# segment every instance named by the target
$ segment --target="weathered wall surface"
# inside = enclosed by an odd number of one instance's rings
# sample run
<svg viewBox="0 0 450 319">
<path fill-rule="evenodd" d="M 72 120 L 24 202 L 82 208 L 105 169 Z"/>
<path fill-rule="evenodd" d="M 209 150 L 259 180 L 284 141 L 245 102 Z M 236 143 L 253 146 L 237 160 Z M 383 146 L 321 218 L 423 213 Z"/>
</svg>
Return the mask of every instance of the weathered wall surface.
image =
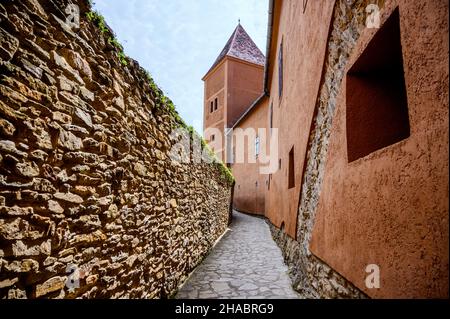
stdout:
<svg viewBox="0 0 450 319">
<path fill-rule="evenodd" d="M 358 289 L 348 280 L 335 271 L 334 269 L 312 254 L 305 256 L 300 255 L 303 253 L 298 242 L 290 237 L 282 230 L 276 227 L 267 220 L 273 238 L 282 251 L 286 263 L 289 267 L 289 276 L 293 279 L 294 287 L 301 295 L 304 298 L 313 299 L 311 298 L 346 299 L 350 298 L 357 299 L 365 299 L 368 297 Z M 299 264 L 299 261 L 307 261 L 306 265 Z"/>
<path fill-rule="evenodd" d="M 280 184 L 275 174 L 271 189 L 270 206 L 268 213 L 271 223 L 271 230 L 275 240 L 280 246 L 289 268 L 295 289 L 308 298 L 366 298 L 365 294 L 323 261 L 312 254 L 309 248 L 315 217 L 315 212 L 320 193 L 325 161 L 327 157 L 327 147 L 337 96 L 341 88 L 340 84 L 345 73 L 345 68 L 350 54 L 365 24 L 365 7 L 370 1 L 353 1 L 339 0 L 333 3 L 325 1 L 328 8 L 329 16 L 321 21 L 331 20 L 331 25 L 322 25 L 321 34 L 316 33 L 316 24 L 305 22 L 307 27 L 301 28 L 306 34 L 303 38 L 315 37 L 325 48 L 315 45 L 304 56 L 309 56 L 313 51 L 323 58 L 308 67 L 314 67 L 315 72 L 304 72 L 315 75 L 306 81 L 304 92 L 294 93 L 295 88 L 286 87 L 283 99 L 296 97 L 300 101 L 306 101 L 305 107 L 313 107 L 305 113 L 310 117 L 296 122 L 312 124 L 298 126 L 302 133 L 303 139 L 295 144 L 296 176 L 295 200 L 299 200 L 295 210 L 285 217 L 286 229 L 280 230 L 281 219 L 277 215 L 278 210 L 286 215 L 287 209 L 283 204 L 271 206 L 278 201 L 271 199 L 277 194 L 276 190 L 286 186 Z M 323 14 L 322 3 L 309 1 L 304 11 L 289 1 L 276 1 L 277 5 L 281 5 L 281 16 L 275 19 L 287 20 L 290 12 L 301 11 L 306 21 L 317 21 L 317 15 Z M 279 115 L 274 111 L 274 123 L 288 123 L 294 114 L 283 112 Z M 291 71 L 299 68 L 288 65 L 289 53 L 285 53 L 285 82 Z M 287 155 L 292 144 L 280 143 L 280 153 Z M 293 38 L 294 43 L 288 44 L 290 38 L 286 37 L 286 44 L 292 46 L 301 46 L 302 38 Z M 277 92 L 277 81 L 272 81 L 271 92 Z M 286 169 L 284 168 L 282 183 L 287 184 Z M 277 67 L 275 63 L 273 79 L 277 78 Z M 287 125 L 275 124 L 280 126 L 280 140 L 283 133 L 282 127 Z M 376 2 L 381 6 L 385 1 L 381 0 Z M 307 97 L 299 98 L 304 93 Z M 277 32 L 282 32 L 283 26 Z M 283 160 L 284 167 L 287 161 Z"/>
<path fill-rule="evenodd" d="M 76 1 L 81 11 L 81 27 L 72 31 L 64 27 L 64 10 L 69 1 L 2 1 L 0 7 L 0 298 L 52 297 L 63 298 L 115 298 L 119 297 L 142 298 L 167 297 L 176 290 L 180 282 L 202 259 L 227 226 L 231 188 L 218 164 L 178 164 L 167 156 L 174 142 L 169 137 L 172 128 L 179 126 L 180 121 L 135 61 L 129 60 L 126 66 L 119 62 L 117 49 L 107 41 L 108 32 L 102 35 L 96 25 L 86 19 L 87 5 L 82 1 Z M 80 287 L 72 291 L 66 287 L 70 265 L 76 265 L 80 271 Z"/>
<path fill-rule="evenodd" d="M 295 239 L 298 212 L 299 194 L 301 190 L 302 174 L 310 131 L 310 124 L 314 114 L 314 109 L 321 78 L 323 63 L 325 57 L 326 41 L 333 12 L 334 0 L 308 1 L 306 10 L 303 9 L 303 1 L 293 0 L 276 0 L 275 5 L 275 18 L 274 25 L 278 26 L 273 32 L 270 67 L 271 65 L 270 97 L 273 108 L 273 126 L 279 130 L 279 157 L 281 161 L 281 168 L 272 175 L 271 186 L 267 202 L 267 216 L 273 224 L 279 228 L 284 224 L 286 233 Z M 280 99 L 278 92 L 278 73 L 279 47 L 283 40 L 283 93 Z M 289 188 L 289 153 L 293 148 L 294 154 L 295 187 Z"/>
<path fill-rule="evenodd" d="M 366 6 L 374 1 L 336 0 L 327 46 L 326 56 L 306 153 L 297 221 L 297 240 L 292 239 L 276 225 L 271 228 L 275 239 L 281 246 L 297 290 L 307 297 L 344 298 L 366 297 L 379 298 L 448 298 L 448 19 L 448 1 L 429 1 L 425 3 L 398 0 L 376 1 L 381 9 L 382 24 L 398 6 L 400 18 L 401 43 L 410 129 L 410 136 L 403 140 L 375 151 L 357 160 L 352 160 L 347 152 L 349 132 L 346 95 L 347 71 L 359 57 L 378 30 L 365 29 Z M 370 263 L 380 266 L 380 289 L 368 289 L 365 284 L 366 268 Z"/>
<path fill-rule="evenodd" d="M 382 24 L 388 26 L 397 20 L 400 26 L 403 66 L 407 96 L 407 103 L 411 132 L 409 137 L 352 162 L 347 147 L 352 128 L 349 124 L 349 95 L 345 89 L 350 80 L 348 75 L 343 80 L 340 92 L 336 100 L 336 111 L 331 129 L 329 149 L 310 247 L 312 253 L 323 260 L 373 298 L 448 298 L 448 255 L 449 251 L 448 196 L 448 0 L 436 0 L 423 2 L 396 0 L 386 2 L 382 15 Z M 383 31 L 364 29 L 347 63 L 347 70 L 369 49 L 372 39 Z M 365 284 L 365 267 L 373 263 L 380 267 L 380 289 L 368 289 Z M 373 131 L 372 141 L 377 138 L 377 132 Z"/>
<path fill-rule="evenodd" d="M 341 284 L 335 285 L 330 281 L 334 278 L 341 278 L 335 270 L 313 255 L 310 250 L 310 243 L 315 220 L 316 209 L 321 192 L 321 188 L 327 155 L 328 145 L 337 97 L 342 88 L 341 84 L 349 57 L 362 31 L 365 27 L 366 17 L 365 8 L 372 1 L 350 1 L 338 0 L 335 4 L 330 33 L 328 40 L 324 68 L 324 72 L 316 103 L 316 113 L 312 121 L 310 136 L 307 149 L 307 155 L 301 189 L 297 223 L 298 258 L 295 258 L 292 271 L 294 283 L 298 290 L 306 293 L 329 298 L 341 297 L 345 298 L 364 297 L 362 293 L 345 280 Z M 296 253 L 296 249 L 291 249 L 286 251 L 288 259 L 293 258 L 289 256 Z M 325 267 L 332 270 L 324 273 L 316 271 Z M 377 2 L 381 8 L 384 1 L 381 0 Z M 347 290 L 347 285 L 353 288 Z M 361 276 L 364 277 L 364 268 Z"/>
</svg>

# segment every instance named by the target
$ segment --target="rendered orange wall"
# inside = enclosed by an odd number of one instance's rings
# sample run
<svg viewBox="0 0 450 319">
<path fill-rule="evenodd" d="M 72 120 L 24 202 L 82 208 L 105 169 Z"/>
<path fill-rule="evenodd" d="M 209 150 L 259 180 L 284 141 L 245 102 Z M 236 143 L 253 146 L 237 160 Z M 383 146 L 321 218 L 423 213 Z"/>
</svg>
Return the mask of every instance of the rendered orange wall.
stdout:
<svg viewBox="0 0 450 319">
<path fill-rule="evenodd" d="M 236 181 L 233 202 L 233 206 L 236 210 L 247 213 L 262 215 L 265 213 L 265 198 L 267 191 L 267 187 L 268 175 L 260 174 L 260 156 L 255 163 L 249 163 L 248 156 L 255 159 L 255 152 L 254 141 L 246 141 L 244 152 L 245 163 L 234 163 L 231 168 Z M 268 129 L 268 99 L 264 98 L 236 128 L 245 130 L 263 128 Z M 261 136 L 260 152 L 266 152 L 268 144 Z"/>
<path fill-rule="evenodd" d="M 251 105 L 263 92 L 263 88 L 264 66 L 257 65 L 227 57 L 227 107 L 227 123 L 228 127 L 232 127 L 234 124 Z"/>
<path fill-rule="evenodd" d="M 219 91 L 225 87 L 225 71 L 226 67 L 225 63 L 221 63 L 204 78 L 205 90 L 205 98 L 206 100 L 210 98 Z"/>
<path fill-rule="evenodd" d="M 287 234 L 294 238 L 296 237 L 297 213 L 301 181 L 306 149 L 320 82 L 329 28 L 335 1 L 325 0 L 308 1 L 306 12 L 303 13 L 303 1 L 293 0 L 281 1 L 276 1 L 273 38 L 269 74 L 269 85 L 273 107 L 273 127 L 279 128 L 279 155 L 282 161 L 281 170 L 272 175 L 271 187 L 268 195 L 266 212 L 267 216 L 275 226 L 280 227 L 284 223 Z M 284 49 L 284 85 L 282 99 L 278 100 L 278 56 L 279 48 L 282 38 Z M 289 152 L 294 146 L 295 187 L 288 190 L 288 168 Z"/>
<path fill-rule="evenodd" d="M 342 84 L 331 135 L 324 180 L 310 248 L 312 252 L 370 296 L 378 298 L 412 297 L 417 298 L 448 298 L 448 242 L 449 238 L 448 217 L 448 115 L 448 0 L 420 1 L 403 1 L 387 1 L 383 15 L 384 20 L 399 4 L 405 78 L 406 82 L 411 133 L 409 138 L 380 150 L 349 164 L 347 159 L 345 79 Z M 365 269 L 368 264 L 380 265 L 381 289 L 367 289 L 364 282 L 367 275 Z M 356 60 L 376 31 L 365 29 L 350 60 L 349 67 Z"/>
</svg>

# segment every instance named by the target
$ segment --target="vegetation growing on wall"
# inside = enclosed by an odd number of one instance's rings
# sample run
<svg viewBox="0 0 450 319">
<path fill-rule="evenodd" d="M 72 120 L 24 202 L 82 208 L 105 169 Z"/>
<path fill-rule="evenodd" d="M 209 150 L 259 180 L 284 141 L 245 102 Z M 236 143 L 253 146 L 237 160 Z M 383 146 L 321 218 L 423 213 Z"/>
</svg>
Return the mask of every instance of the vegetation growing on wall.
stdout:
<svg viewBox="0 0 450 319">
<path fill-rule="evenodd" d="M 123 47 L 117 39 L 114 34 L 109 28 L 106 23 L 104 17 L 96 11 L 90 11 L 86 13 L 87 19 L 95 24 L 98 28 L 101 34 L 109 34 L 107 41 L 112 46 L 117 49 L 118 56 L 119 60 L 122 65 L 128 65 L 128 59 L 123 50 Z"/>
<path fill-rule="evenodd" d="M 229 169 L 223 162 L 219 160 L 214 152 L 210 148 L 204 139 L 192 126 L 188 126 L 179 114 L 172 100 L 163 94 L 164 93 L 158 86 L 148 71 L 142 68 L 141 68 L 147 79 L 152 92 L 153 91 L 156 102 L 156 106 L 167 111 L 175 121 L 174 128 L 180 127 L 189 131 L 191 138 L 201 140 L 202 150 L 206 150 L 211 159 L 213 164 L 217 166 L 221 172 L 222 176 L 228 184 L 233 184 L 235 180 L 234 177 Z M 92 11 L 92 1 L 88 0 L 88 7 L 91 9 L 85 14 L 88 20 L 96 25 L 102 35 L 108 35 L 107 42 L 115 48 L 117 49 L 118 57 L 119 60 L 122 65 L 127 66 L 128 64 L 128 58 L 123 51 L 123 47 L 107 24 L 103 16 L 96 11 Z"/>
</svg>

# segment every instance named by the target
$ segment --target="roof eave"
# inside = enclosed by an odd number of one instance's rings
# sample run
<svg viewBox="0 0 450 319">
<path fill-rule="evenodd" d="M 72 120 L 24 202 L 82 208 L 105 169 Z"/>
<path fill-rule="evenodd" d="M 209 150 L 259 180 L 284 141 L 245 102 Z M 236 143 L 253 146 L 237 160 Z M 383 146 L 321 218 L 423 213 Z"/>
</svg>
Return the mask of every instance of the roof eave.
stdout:
<svg viewBox="0 0 450 319">
<path fill-rule="evenodd" d="M 230 55 L 226 55 L 212 68 L 203 76 L 202 80 L 205 81 L 210 74 L 212 73 L 222 65 L 225 60 L 230 60 L 239 62 L 250 65 L 262 68 L 266 67 L 265 66 L 265 64 L 256 63 L 254 62 L 238 58 Z"/>
<path fill-rule="evenodd" d="M 227 57 L 228 56 L 224 56 L 208 70 L 206 74 L 202 77 L 202 81 L 205 81 L 207 77 L 223 64 Z"/>
</svg>

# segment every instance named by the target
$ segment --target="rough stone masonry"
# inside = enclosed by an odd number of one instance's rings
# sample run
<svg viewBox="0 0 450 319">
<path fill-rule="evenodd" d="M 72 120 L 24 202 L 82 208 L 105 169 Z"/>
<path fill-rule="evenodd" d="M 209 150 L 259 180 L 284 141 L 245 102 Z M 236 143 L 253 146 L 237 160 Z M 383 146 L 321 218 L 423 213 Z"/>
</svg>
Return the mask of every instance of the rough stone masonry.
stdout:
<svg viewBox="0 0 450 319">
<path fill-rule="evenodd" d="M 173 294 L 186 276 L 205 256 L 215 241 L 227 228 L 232 184 L 220 164 L 181 164 L 170 159 L 168 155 L 175 141 L 169 137 L 172 129 L 183 125 L 182 121 L 142 68 L 133 60 L 124 58 L 108 27 L 88 19 L 90 7 L 87 1 L 33 0 L 7 1 L 0 2 L 0 298 L 165 298 Z M 80 8 L 80 27 L 73 29 L 66 24 L 68 5 L 73 3 Z"/>
</svg>

